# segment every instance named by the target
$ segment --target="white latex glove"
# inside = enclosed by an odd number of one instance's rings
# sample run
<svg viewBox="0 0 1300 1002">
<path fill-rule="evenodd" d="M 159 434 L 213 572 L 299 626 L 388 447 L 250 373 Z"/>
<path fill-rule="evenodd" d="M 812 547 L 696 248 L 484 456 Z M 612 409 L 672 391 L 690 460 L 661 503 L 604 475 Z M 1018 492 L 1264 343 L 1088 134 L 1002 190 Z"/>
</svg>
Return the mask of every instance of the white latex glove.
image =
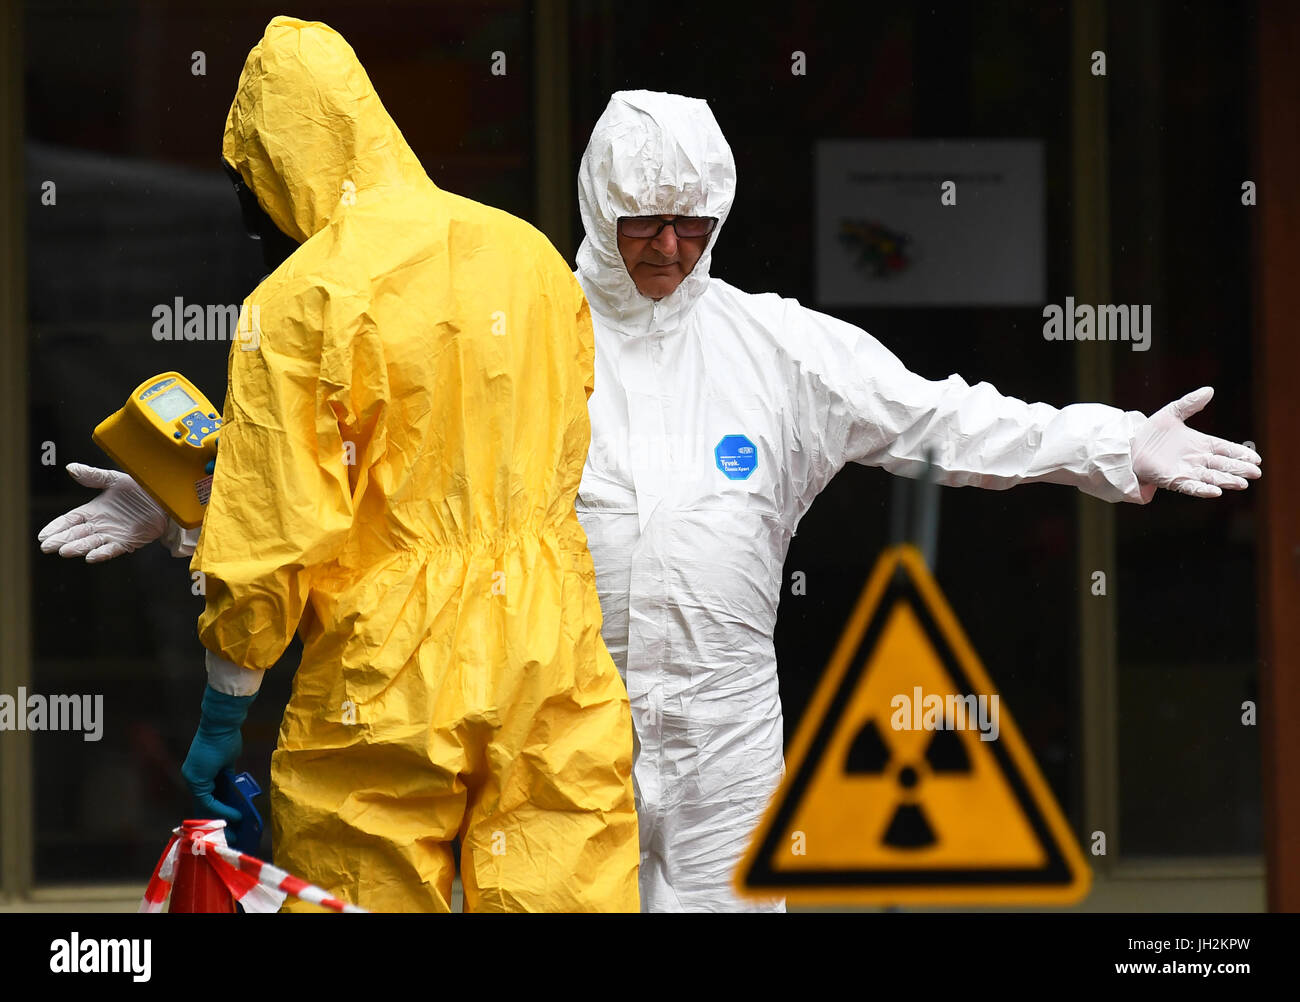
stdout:
<svg viewBox="0 0 1300 1002">
<path fill-rule="evenodd" d="M 57 553 L 64 558 L 84 557 L 88 563 L 103 562 L 133 551 L 161 537 L 168 528 L 169 520 L 165 512 L 128 474 L 71 462 L 66 470 L 79 485 L 102 489 L 95 498 L 48 523 L 38 534 L 42 552 Z"/>
<path fill-rule="evenodd" d="M 1213 396 L 1213 387 L 1203 387 L 1163 407 L 1137 428 L 1132 444 L 1133 470 L 1142 486 L 1159 487 L 1202 498 L 1219 497 L 1223 489 L 1242 490 L 1248 488 L 1247 480 L 1260 478 L 1261 457 L 1249 448 L 1190 429 L 1184 421 L 1204 408 Z"/>
</svg>

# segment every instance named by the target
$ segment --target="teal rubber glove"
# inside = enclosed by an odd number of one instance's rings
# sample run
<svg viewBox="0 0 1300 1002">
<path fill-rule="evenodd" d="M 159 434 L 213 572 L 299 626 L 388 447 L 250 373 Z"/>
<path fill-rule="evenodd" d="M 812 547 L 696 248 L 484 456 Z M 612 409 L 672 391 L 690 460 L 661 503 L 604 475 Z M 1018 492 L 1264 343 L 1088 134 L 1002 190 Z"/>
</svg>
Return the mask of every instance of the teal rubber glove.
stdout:
<svg viewBox="0 0 1300 1002">
<path fill-rule="evenodd" d="M 215 779 L 222 768 L 233 765 L 242 750 L 242 725 L 257 694 L 240 697 L 217 692 L 210 685 L 205 688 L 199 726 L 181 770 L 183 777 L 194 796 L 195 819 L 223 819 L 233 826 L 242 819 L 239 811 L 214 798 Z"/>
</svg>

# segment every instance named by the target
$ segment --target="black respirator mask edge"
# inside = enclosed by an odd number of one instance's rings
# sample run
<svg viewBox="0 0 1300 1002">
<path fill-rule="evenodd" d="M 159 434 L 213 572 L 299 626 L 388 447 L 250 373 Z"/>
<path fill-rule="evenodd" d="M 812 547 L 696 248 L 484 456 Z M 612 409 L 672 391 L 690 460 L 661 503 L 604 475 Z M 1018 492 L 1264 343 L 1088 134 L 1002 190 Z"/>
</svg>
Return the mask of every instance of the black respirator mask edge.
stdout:
<svg viewBox="0 0 1300 1002">
<path fill-rule="evenodd" d="M 279 229 L 261 206 L 252 190 L 247 186 L 239 173 L 223 156 L 220 160 L 223 168 L 233 185 L 238 198 L 245 228 L 250 238 L 259 241 L 265 264 L 269 271 L 273 271 L 298 248 L 299 244 Z"/>
</svg>

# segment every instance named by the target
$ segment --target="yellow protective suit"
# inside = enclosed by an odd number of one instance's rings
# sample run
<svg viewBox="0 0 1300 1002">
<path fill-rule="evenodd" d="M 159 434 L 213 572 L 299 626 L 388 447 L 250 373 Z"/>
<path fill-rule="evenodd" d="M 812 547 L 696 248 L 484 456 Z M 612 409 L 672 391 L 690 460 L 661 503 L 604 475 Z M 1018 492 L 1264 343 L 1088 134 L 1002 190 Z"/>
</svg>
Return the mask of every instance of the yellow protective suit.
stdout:
<svg viewBox="0 0 1300 1002">
<path fill-rule="evenodd" d="M 346 42 L 326 25 L 276 17 L 247 59 L 225 129 L 223 153 L 279 228 L 303 244 L 245 301 L 243 317 L 255 332 L 232 344 L 224 425 L 210 504 L 191 567 L 206 574 L 206 606 L 198 624 L 205 647 L 245 668 L 267 669 L 300 629 L 305 648 L 272 763 L 272 819 L 276 863 L 371 910 L 449 910 L 453 872 L 452 842 L 460 838 L 467 909 L 478 910 L 637 910 L 637 829 L 631 777 L 633 742 L 626 690 L 602 641 L 593 565 L 573 507 L 590 436 L 586 401 L 592 390 L 593 341 L 586 299 L 562 259 L 538 231 L 505 213 L 444 192 L 429 181 Z"/>
</svg>

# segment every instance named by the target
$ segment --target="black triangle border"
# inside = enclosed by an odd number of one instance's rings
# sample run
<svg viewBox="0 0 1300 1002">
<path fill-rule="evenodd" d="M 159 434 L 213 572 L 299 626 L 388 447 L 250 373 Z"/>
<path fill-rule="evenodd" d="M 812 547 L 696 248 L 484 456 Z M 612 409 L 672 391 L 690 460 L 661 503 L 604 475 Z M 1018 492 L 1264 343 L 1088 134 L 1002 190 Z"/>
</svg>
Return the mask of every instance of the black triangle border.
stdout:
<svg viewBox="0 0 1300 1002">
<path fill-rule="evenodd" d="M 769 863 L 803 797 L 826 747 L 866 667 L 870 655 L 896 603 L 908 601 L 942 663 L 962 693 L 977 691 L 935 622 L 905 564 L 900 560 L 844 675 L 795 776 L 744 880 L 746 888 L 758 891 L 803 888 L 901 887 L 937 887 L 1070 886 L 1075 880 L 1069 866 L 1002 740 L 989 742 L 1006 779 L 1049 859 L 1042 868 L 1025 868 L 825 869 L 775 870 Z"/>
</svg>

